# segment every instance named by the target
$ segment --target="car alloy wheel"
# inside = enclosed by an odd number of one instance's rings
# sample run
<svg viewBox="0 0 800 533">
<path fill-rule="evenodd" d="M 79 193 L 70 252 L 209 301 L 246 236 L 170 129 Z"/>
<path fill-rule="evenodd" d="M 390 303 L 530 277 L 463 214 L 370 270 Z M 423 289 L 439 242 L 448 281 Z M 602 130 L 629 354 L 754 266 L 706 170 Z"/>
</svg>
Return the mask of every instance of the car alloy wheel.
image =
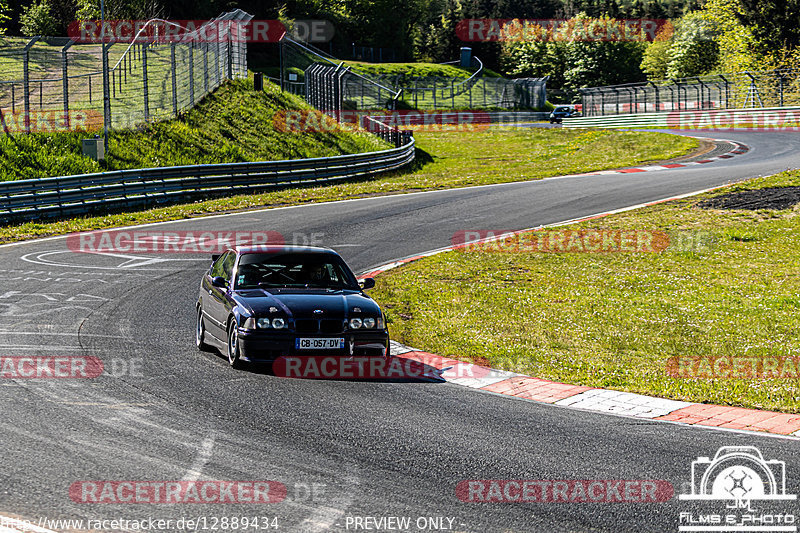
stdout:
<svg viewBox="0 0 800 533">
<path fill-rule="evenodd" d="M 229 363 L 231 367 L 236 368 L 240 367 L 240 354 L 238 340 L 238 335 L 237 324 L 234 318 L 229 322 L 227 353 Z"/>
</svg>

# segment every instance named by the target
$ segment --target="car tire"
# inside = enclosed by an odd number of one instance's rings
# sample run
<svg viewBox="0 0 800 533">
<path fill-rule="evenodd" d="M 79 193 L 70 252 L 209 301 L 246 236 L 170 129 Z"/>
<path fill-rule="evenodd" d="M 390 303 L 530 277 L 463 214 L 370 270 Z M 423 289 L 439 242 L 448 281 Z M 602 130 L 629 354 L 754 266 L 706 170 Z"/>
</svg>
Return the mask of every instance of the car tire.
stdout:
<svg viewBox="0 0 800 533">
<path fill-rule="evenodd" d="M 238 334 L 237 325 L 235 319 L 231 319 L 229 323 L 228 330 L 227 351 L 226 349 L 229 365 L 233 368 L 240 368 L 241 366 L 240 353 L 238 341 Z"/>
<path fill-rule="evenodd" d="M 205 342 L 205 336 L 206 330 L 203 318 L 202 306 L 198 306 L 197 311 L 196 336 L 196 344 L 197 348 L 201 351 L 207 352 L 212 350 L 211 346 Z"/>
</svg>

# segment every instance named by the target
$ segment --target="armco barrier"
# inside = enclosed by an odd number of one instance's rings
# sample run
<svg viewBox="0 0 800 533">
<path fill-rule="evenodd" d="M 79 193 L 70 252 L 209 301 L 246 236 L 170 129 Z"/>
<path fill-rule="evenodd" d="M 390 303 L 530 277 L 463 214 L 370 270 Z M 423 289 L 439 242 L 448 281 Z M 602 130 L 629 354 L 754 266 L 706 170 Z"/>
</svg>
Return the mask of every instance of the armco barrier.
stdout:
<svg viewBox="0 0 800 533">
<path fill-rule="evenodd" d="M 370 175 L 397 169 L 413 161 L 415 154 L 415 141 L 409 134 L 405 143 L 396 148 L 376 152 L 311 159 L 183 166 L 128 170 L 61 177 L 0 182 L 0 223 L 87 214 L 92 212 L 188 200 L 200 197 L 217 195 L 232 191 L 251 192 L 275 188 L 328 182 Z"/>
<path fill-rule="evenodd" d="M 797 130 L 800 125 L 800 106 L 786 107 L 701 110 L 648 113 L 568 118 L 563 119 L 563 127 L 572 128 L 626 128 L 637 127 L 700 130 L 729 129 L 738 127 L 763 129 L 783 127 L 792 127 Z"/>
</svg>

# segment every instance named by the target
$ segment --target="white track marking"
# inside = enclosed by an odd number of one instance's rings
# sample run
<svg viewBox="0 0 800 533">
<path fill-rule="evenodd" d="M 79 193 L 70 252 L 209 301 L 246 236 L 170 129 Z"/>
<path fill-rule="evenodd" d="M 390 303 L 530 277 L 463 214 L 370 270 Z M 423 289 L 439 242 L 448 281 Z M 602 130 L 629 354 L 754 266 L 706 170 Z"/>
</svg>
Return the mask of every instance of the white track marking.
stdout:
<svg viewBox="0 0 800 533">
<path fill-rule="evenodd" d="M 202 442 L 197 457 L 187 473 L 182 479 L 184 481 L 189 481 L 193 482 L 198 480 L 202 474 L 203 469 L 210 459 L 212 455 L 215 438 L 213 432 L 210 436 L 205 438 Z"/>
</svg>

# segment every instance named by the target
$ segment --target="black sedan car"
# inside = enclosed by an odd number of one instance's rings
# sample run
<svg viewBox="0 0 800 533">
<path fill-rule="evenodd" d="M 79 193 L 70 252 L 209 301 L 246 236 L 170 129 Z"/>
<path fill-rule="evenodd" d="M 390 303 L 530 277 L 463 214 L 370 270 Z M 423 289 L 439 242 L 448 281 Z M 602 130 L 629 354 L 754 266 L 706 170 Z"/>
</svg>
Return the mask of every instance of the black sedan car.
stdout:
<svg viewBox="0 0 800 533">
<path fill-rule="evenodd" d="M 389 357 L 389 337 L 380 307 L 363 291 L 374 286 L 374 279 L 367 278 L 359 282 L 340 256 L 331 249 L 311 247 L 251 246 L 231 248 L 219 256 L 212 256 L 213 263 L 202 279 L 197 305 L 196 344 L 203 351 L 215 346 L 227 355 L 229 363 L 236 368 L 242 361 L 260 362 L 272 361 L 282 356 L 366 356 Z"/>
</svg>

